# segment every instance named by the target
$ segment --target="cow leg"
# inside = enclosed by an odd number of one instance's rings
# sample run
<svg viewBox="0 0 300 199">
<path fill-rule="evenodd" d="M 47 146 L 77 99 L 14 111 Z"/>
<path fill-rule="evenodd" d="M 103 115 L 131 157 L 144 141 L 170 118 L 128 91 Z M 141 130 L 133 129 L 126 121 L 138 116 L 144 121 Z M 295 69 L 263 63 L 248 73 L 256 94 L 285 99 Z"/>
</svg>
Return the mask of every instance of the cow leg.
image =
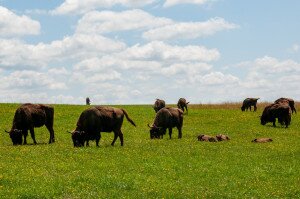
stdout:
<svg viewBox="0 0 300 199">
<path fill-rule="evenodd" d="M 172 131 L 172 128 L 169 128 L 169 136 L 171 140 Z"/>
<path fill-rule="evenodd" d="M 288 128 L 289 122 L 289 118 L 285 117 L 284 122 L 286 126 L 286 128 Z"/>
<path fill-rule="evenodd" d="M 273 119 L 273 127 L 276 127 L 276 123 L 275 125 L 276 119 Z"/>
<path fill-rule="evenodd" d="M 113 147 L 114 145 L 114 144 L 117 139 L 119 135 L 119 131 L 117 130 L 112 131 L 114 132 L 114 138 L 111 144 Z M 122 142 L 121 140 L 121 144 L 122 146 Z M 121 139 L 121 138 L 120 137 L 120 139 Z"/>
<path fill-rule="evenodd" d="M 123 134 L 121 130 L 120 130 L 119 134 L 121 145 L 122 147 L 124 145 L 123 136 Z"/>
<path fill-rule="evenodd" d="M 36 141 L 35 138 L 34 128 L 31 128 L 30 131 L 31 137 L 35 145 L 36 144 L 38 143 Z"/>
<path fill-rule="evenodd" d="M 255 104 L 254 108 L 254 112 L 257 110 L 257 106 Z"/>
<path fill-rule="evenodd" d="M 181 139 L 182 137 L 182 126 L 178 126 L 176 127 L 178 131 L 178 139 Z"/>
<path fill-rule="evenodd" d="M 49 144 L 55 142 L 54 133 L 53 127 L 50 125 L 46 125 L 46 127 L 48 130 L 50 134 L 49 143 Z"/>
<path fill-rule="evenodd" d="M 96 146 L 99 147 L 99 142 L 101 138 L 101 133 L 98 134 L 100 135 L 96 136 L 95 140 L 96 138 Z"/>
<path fill-rule="evenodd" d="M 24 139 L 24 140 L 23 144 L 26 145 L 27 143 L 27 139 L 28 131 L 26 130 L 22 130 L 23 135 Z"/>
</svg>

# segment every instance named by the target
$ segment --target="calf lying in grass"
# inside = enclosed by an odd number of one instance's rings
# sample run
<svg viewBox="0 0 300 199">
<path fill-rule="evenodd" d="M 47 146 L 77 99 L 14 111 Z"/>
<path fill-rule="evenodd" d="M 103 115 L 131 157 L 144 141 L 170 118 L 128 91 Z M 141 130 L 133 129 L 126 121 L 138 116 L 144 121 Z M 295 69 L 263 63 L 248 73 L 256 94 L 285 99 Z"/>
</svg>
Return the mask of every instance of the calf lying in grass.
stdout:
<svg viewBox="0 0 300 199">
<path fill-rule="evenodd" d="M 270 142 L 274 141 L 270 138 L 257 138 L 251 141 L 257 143 L 263 143 Z"/>
<path fill-rule="evenodd" d="M 197 137 L 198 139 L 198 141 L 202 141 L 215 142 L 229 140 L 231 139 L 226 135 L 220 134 L 215 136 L 211 136 L 202 134 Z"/>
</svg>

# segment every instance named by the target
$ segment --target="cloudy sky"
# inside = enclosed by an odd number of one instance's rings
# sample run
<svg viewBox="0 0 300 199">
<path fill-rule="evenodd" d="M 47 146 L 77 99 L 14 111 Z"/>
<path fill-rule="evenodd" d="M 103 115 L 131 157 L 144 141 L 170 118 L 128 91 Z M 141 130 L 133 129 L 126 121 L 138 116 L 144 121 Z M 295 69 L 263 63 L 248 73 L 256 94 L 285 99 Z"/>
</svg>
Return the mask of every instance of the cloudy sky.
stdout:
<svg viewBox="0 0 300 199">
<path fill-rule="evenodd" d="M 68 103 L 75 104 L 85 104 L 85 97 L 89 96 L 93 104 L 152 104 L 156 98 L 162 98 L 168 103 L 176 103 L 179 97 L 184 97 L 193 103 L 235 102 L 248 97 L 260 97 L 262 101 L 272 101 L 283 96 L 300 100 L 300 1 L 296 0 L 242 0 L 89 0 L 0 0 L 0 102 Z"/>
</svg>

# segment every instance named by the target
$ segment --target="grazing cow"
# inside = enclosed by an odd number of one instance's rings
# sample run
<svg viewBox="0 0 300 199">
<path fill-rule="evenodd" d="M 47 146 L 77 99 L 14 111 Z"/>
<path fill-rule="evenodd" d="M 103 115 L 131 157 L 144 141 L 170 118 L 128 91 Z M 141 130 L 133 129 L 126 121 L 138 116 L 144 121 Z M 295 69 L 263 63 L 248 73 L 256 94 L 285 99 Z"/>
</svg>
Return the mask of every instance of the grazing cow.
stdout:
<svg viewBox="0 0 300 199">
<path fill-rule="evenodd" d="M 274 141 L 270 138 L 257 138 L 251 141 L 257 143 L 263 143 L 270 142 Z"/>
<path fill-rule="evenodd" d="M 165 107 L 165 101 L 160 99 L 156 99 L 156 100 L 153 107 L 156 113 L 161 109 Z"/>
<path fill-rule="evenodd" d="M 290 126 L 291 118 L 291 109 L 289 105 L 285 104 L 272 104 L 267 106 L 266 106 L 262 114 L 261 119 L 261 124 L 264 125 L 269 122 L 273 122 L 273 126 L 275 127 L 276 118 L 278 118 L 278 122 L 282 124 L 283 125 L 284 123 L 287 129 L 289 124 Z"/>
<path fill-rule="evenodd" d="M 37 143 L 35 139 L 34 127 L 40 127 L 44 125 L 45 125 L 48 130 L 50 134 L 49 144 L 55 142 L 54 135 L 53 125 L 54 113 L 54 108 L 50 106 L 41 104 L 31 104 L 27 103 L 20 106 L 16 111 L 14 116 L 13 123 L 11 130 L 5 132 L 9 133 L 11 139 L 13 143 L 13 145 L 21 145 L 22 143 L 22 136 L 24 137 L 24 141 L 23 144 L 27 144 L 27 142 L 26 138 L 28 134 L 28 130 L 29 130 L 34 144 L 38 144 Z"/>
<path fill-rule="evenodd" d="M 188 112 L 187 104 L 191 103 L 189 102 L 187 102 L 185 98 L 181 98 L 178 100 L 177 107 L 183 111 L 184 112 L 185 108 L 188 114 Z"/>
<path fill-rule="evenodd" d="M 218 139 L 217 138 L 213 136 L 205 135 L 202 134 L 197 137 L 198 139 L 198 141 L 203 141 L 214 142 L 218 142 Z"/>
<path fill-rule="evenodd" d="M 297 112 L 295 107 L 295 103 L 293 99 L 289 98 L 281 98 L 277 99 L 274 103 L 276 104 L 281 103 L 288 103 L 288 104 L 290 107 L 292 111 L 292 113 Z"/>
<path fill-rule="evenodd" d="M 157 112 L 156 116 L 152 125 L 151 127 L 148 123 L 148 125 L 150 128 L 150 137 L 151 139 L 158 138 L 163 138 L 163 135 L 167 134 L 166 133 L 166 129 L 169 129 L 169 136 L 171 140 L 172 130 L 172 128 L 175 127 L 178 129 L 178 138 L 182 138 L 183 115 L 183 111 L 177 108 L 162 108 L 161 110 Z"/>
<path fill-rule="evenodd" d="M 251 106 L 254 106 L 254 111 L 258 110 L 257 109 L 257 105 L 256 107 L 257 101 L 257 100 L 261 98 L 246 98 L 243 102 L 243 104 L 241 108 L 242 112 L 243 111 L 247 110 L 247 112 L 249 107 L 251 112 Z"/>
<path fill-rule="evenodd" d="M 216 135 L 217 140 L 219 141 L 223 141 L 230 140 L 230 139 L 227 135 L 219 134 L 220 135 Z"/>
<path fill-rule="evenodd" d="M 87 147 L 89 144 L 89 140 L 96 140 L 96 146 L 99 147 L 99 142 L 101 138 L 101 132 L 114 132 L 114 138 L 111 144 L 113 146 L 115 142 L 118 137 L 120 138 L 121 146 L 123 146 L 123 134 L 121 130 L 122 125 L 124 116 L 125 114 L 126 119 L 134 126 L 136 126 L 134 122 L 129 117 L 127 113 L 124 109 L 110 107 L 97 106 L 86 109 L 82 112 L 77 122 L 76 129 L 72 133 L 72 138 L 74 147 L 84 146 L 85 141 Z"/>
</svg>

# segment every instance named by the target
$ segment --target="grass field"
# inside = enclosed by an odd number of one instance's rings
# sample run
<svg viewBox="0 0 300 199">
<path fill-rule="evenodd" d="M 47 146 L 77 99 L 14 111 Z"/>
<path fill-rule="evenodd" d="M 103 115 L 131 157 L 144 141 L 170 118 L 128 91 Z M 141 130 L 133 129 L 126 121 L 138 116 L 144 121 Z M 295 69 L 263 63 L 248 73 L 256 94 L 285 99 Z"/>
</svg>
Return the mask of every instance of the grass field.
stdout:
<svg viewBox="0 0 300 199">
<path fill-rule="evenodd" d="M 123 106 L 137 125 L 136 129 L 124 119 L 123 129 L 124 135 L 124 147 L 119 146 L 121 141 L 117 140 L 114 147 L 110 146 L 113 138 L 113 133 L 103 133 L 99 148 L 95 147 L 95 142 L 90 142 L 90 147 L 80 148 L 73 148 L 71 137 L 66 131 L 73 130 L 80 114 L 88 106 L 62 105 L 55 105 L 55 118 L 54 127 L 56 139 L 56 143 L 48 145 L 49 133 L 45 127 L 35 129 L 38 145 L 32 145 L 32 138 L 28 136 L 28 145 L 22 146 L 13 146 L 9 137 L 3 130 L 11 128 L 13 116 L 18 104 L 0 104 L 0 129 L 2 133 L 0 141 L 0 198 L 300 198 L 300 113 L 293 115 L 291 126 L 287 129 L 279 126 L 274 129 L 270 123 L 265 126 L 260 125 L 259 117 L 264 105 L 260 105 L 257 112 L 241 112 L 238 104 L 204 105 L 190 105 L 189 114 L 184 116 L 183 139 L 177 140 L 178 132 L 174 129 L 171 141 L 167 136 L 160 140 L 150 140 L 147 123 L 151 124 L 155 115 L 151 105 L 143 105 Z M 230 142 L 207 143 L 197 141 L 197 135 L 202 134 L 215 135 L 219 133 L 228 134 L 231 138 Z M 250 141 L 257 137 L 270 137 L 274 139 L 273 143 L 255 144 Z"/>
</svg>

